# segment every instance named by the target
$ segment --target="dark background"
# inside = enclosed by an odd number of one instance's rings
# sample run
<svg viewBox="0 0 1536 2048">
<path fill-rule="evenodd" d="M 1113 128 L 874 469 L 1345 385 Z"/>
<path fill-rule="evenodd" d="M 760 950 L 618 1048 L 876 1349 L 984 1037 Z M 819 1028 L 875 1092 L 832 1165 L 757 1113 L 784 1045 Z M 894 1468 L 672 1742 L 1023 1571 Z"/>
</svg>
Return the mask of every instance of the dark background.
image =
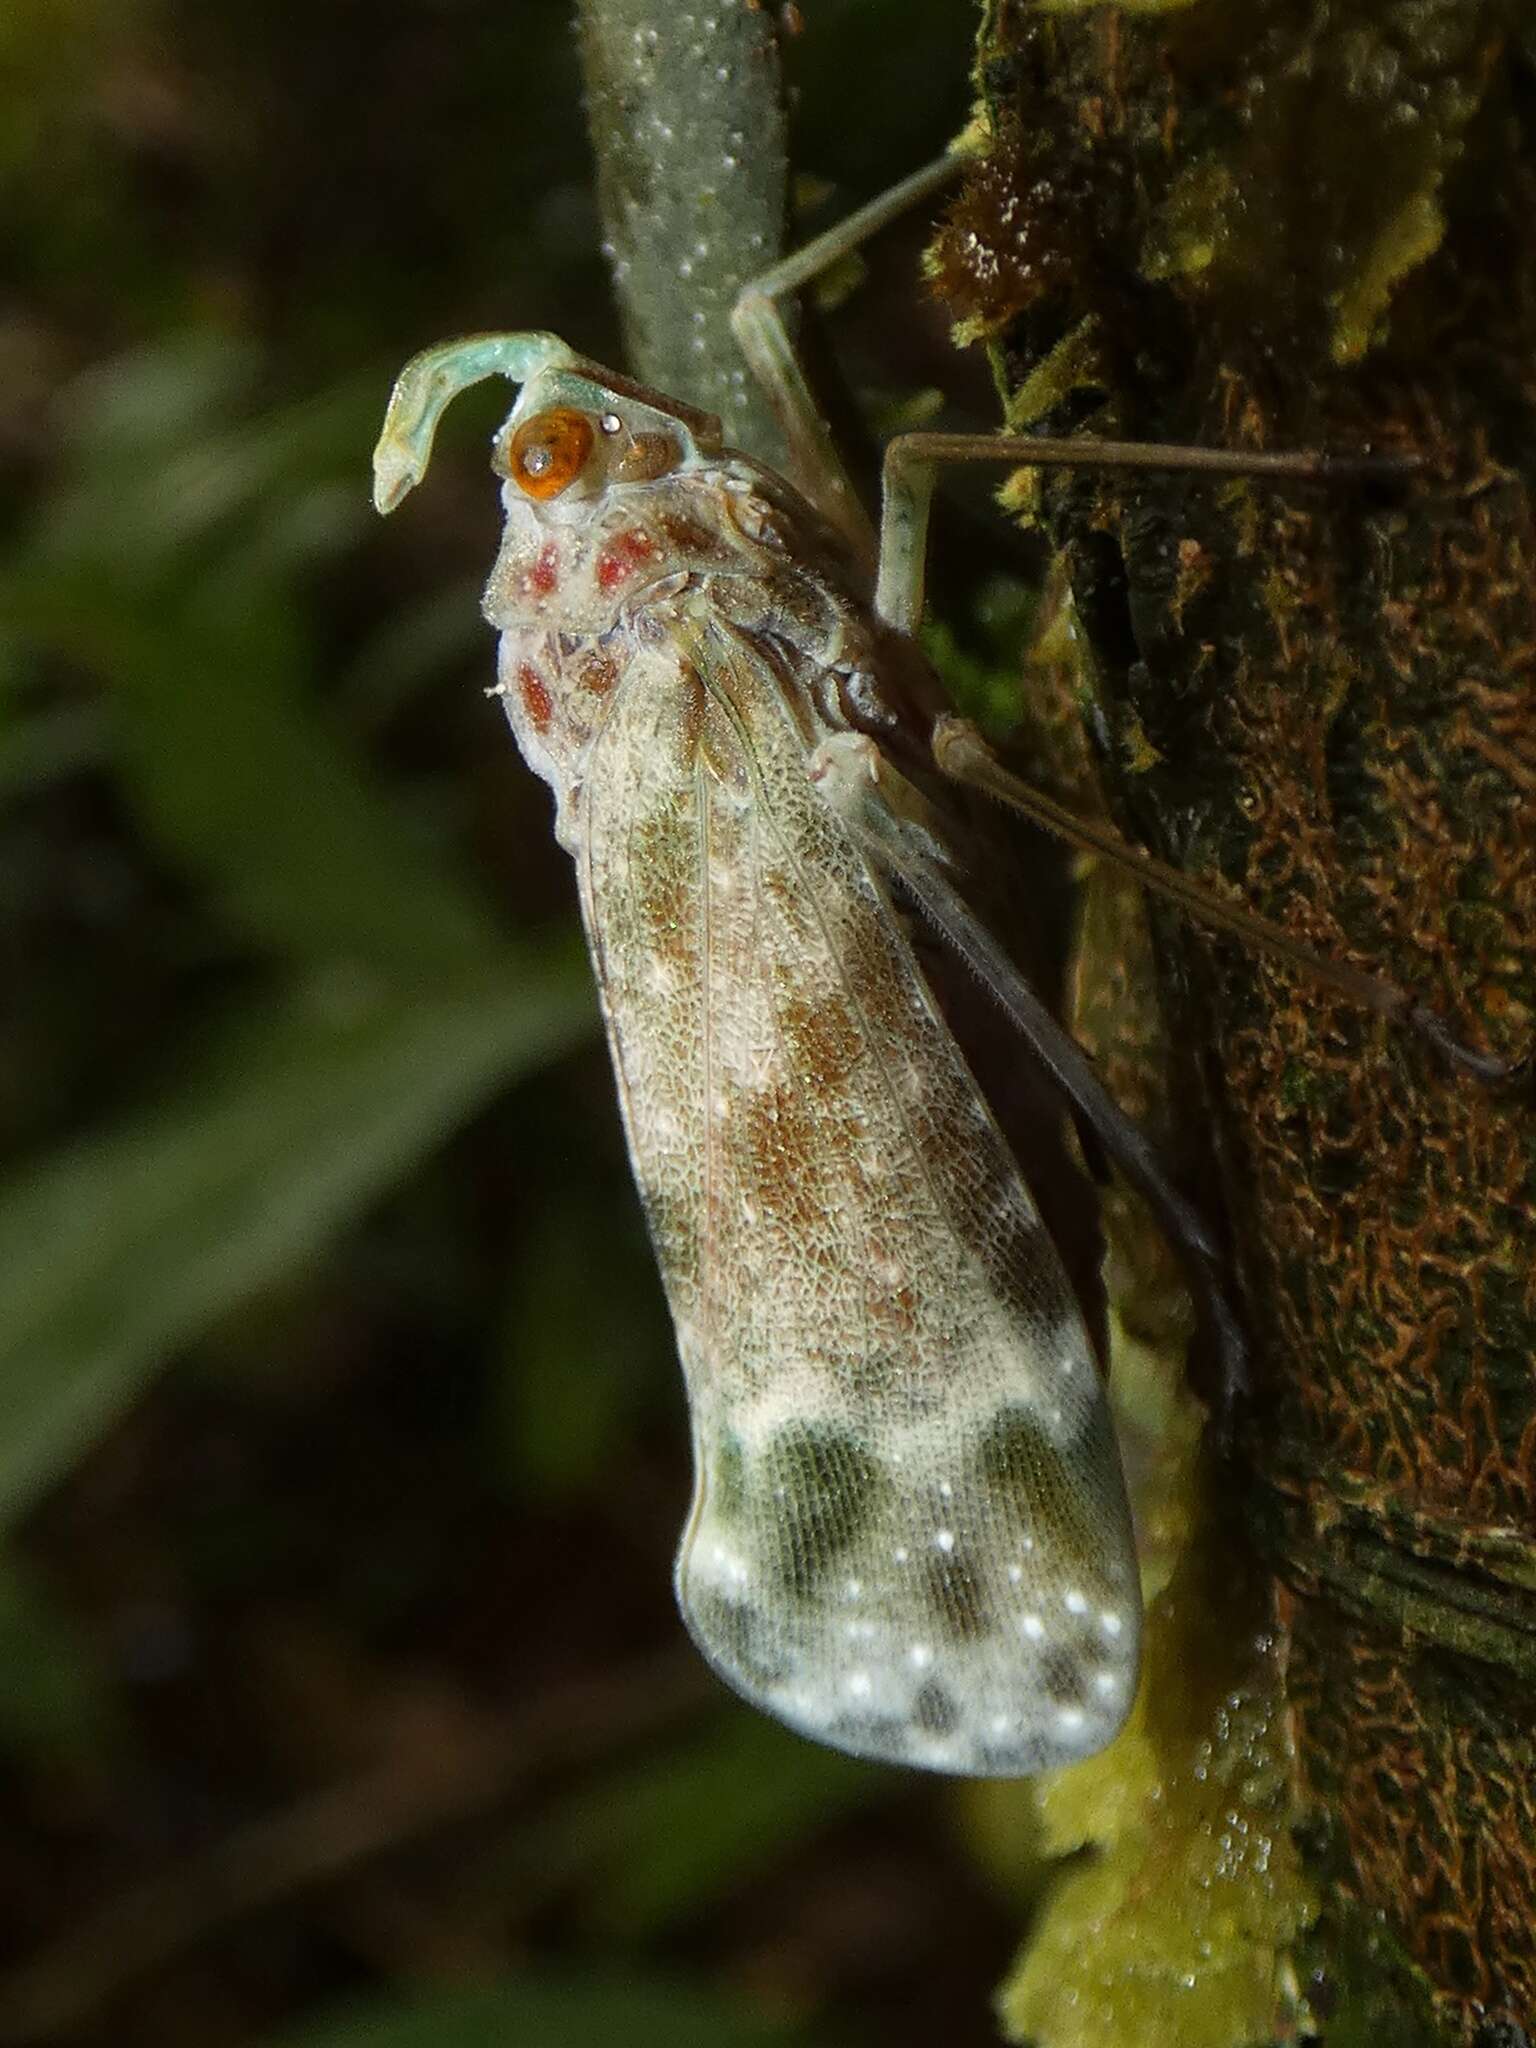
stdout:
<svg viewBox="0 0 1536 2048">
<path fill-rule="evenodd" d="M 617 355 L 566 0 L 321 0 L 300 11 L 240 0 L 12 0 L 0 20 L 0 1135 L 0 1510 L 0 2042 L 402 2044 L 817 2041 L 982 2042 L 1023 1914 L 998 1864 L 1009 1799 L 861 1768 L 808 1747 L 735 1705 L 696 1663 L 670 1602 L 670 1558 L 687 1496 L 686 1428 L 670 1334 L 633 1194 L 547 792 L 524 771 L 483 694 L 493 663 L 476 596 L 495 547 L 495 501 L 479 454 L 497 395 L 458 407 L 431 481 L 387 529 L 367 506 L 367 461 L 393 371 L 424 342 L 478 326 L 548 326 L 600 359 Z M 792 49 L 796 160 L 840 210 L 915 166 L 964 120 L 971 20 L 960 8 L 817 2 Z"/>
</svg>

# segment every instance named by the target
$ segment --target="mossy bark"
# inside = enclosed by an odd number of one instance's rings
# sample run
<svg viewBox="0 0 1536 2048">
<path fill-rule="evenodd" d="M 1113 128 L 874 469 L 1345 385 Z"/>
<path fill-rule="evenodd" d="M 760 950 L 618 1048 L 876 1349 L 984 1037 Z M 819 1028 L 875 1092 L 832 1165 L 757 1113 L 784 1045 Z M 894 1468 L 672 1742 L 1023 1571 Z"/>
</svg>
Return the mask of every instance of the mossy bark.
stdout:
<svg viewBox="0 0 1536 2048">
<path fill-rule="evenodd" d="M 1404 486 L 1291 487 L 1089 478 L 1043 488 L 1034 509 L 1064 551 L 1101 686 L 1094 723 L 1112 796 L 1127 830 L 1321 945 L 1411 986 L 1473 1044 L 1511 1056 L 1529 1041 L 1536 1009 L 1536 544 L 1530 492 L 1536 435 L 1536 100 L 1518 9 L 1484 0 L 1149 0 L 1119 7 L 990 0 L 978 73 L 991 133 L 937 251 L 938 281 L 964 328 L 991 344 L 1014 426 L 1245 446 L 1415 451 L 1429 466 Z M 1206 1137 L 1258 1361 L 1259 1416 L 1234 1466 L 1242 1514 L 1274 1570 L 1314 1872 L 1325 1900 L 1311 2004 L 1341 2043 L 1373 2014 L 1379 2037 L 1458 2041 L 1536 2022 L 1536 1127 L 1529 1099 L 1450 1077 L 1426 1049 L 1268 962 L 1158 917 L 1165 999 L 1185 1058 L 1182 1115 Z"/>
</svg>

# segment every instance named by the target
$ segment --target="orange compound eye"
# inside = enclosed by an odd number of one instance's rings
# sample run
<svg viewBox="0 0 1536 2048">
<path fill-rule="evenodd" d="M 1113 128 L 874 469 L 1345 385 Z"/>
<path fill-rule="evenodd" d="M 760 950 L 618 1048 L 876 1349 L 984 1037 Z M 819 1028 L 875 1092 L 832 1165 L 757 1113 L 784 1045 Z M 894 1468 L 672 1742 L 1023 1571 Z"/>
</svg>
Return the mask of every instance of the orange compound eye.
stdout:
<svg viewBox="0 0 1536 2048">
<path fill-rule="evenodd" d="M 569 408 L 555 408 L 531 416 L 518 427 L 507 446 L 508 476 L 528 496 L 539 501 L 553 498 L 565 490 L 580 474 L 594 441 L 592 426 L 584 413 Z"/>
</svg>

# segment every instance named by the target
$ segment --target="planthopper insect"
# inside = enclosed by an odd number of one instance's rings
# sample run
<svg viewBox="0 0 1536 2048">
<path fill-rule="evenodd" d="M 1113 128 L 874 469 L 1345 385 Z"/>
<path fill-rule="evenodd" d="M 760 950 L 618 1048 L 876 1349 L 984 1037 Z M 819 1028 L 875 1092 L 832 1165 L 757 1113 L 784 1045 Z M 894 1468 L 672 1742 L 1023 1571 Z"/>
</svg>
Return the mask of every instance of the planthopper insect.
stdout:
<svg viewBox="0 0 1536 2048">
<path fill-rule="evenodd" d="M 1239 1348 L 1208 1240 L 1091 1072 L 964 900 L 940 813 L 918 784 L 935 763 L 1053 821 L 952 717 L 914 644 L 928 488 L 938 460 L 1100 462 L 1310 478 L 1330 473 L 1325 457 L 910 435 L 888 457 L 878 577 L 809 402 L 790 404 L 801 447 L 829 479 L 817 507 L 772 471 L 721 445 L 719 421 L 583 359 L 551 334 L 474 336 L 424 352 L 399 377 L 376 456 L 376 504 L 389 512 L 423 475 L 440 412 L 460 389 L 496 374 L 521 387 L 494 445 L 506 526 L 483 606 L 500 639 L 498 689 L 521 752 L 555 792 L 557 837 L 572 856 L 635 1171 L 675 1323 L 692 1419 L 696 1487 L 675 1570 L 681 1612 L 705 1657 L 736 1691 L 803 1734 L 860 1756 L 962 1775 L 1028 1775 L 1094 1754 L 1122 1725 L 1136 1687 L 1141 1612 L 1131 1520 L 1099 1371 L 1077 1302 L 1024 1179 L 924 977 L 897 899 L 916 904 L 1005 1006 L 1046 1068 L 1158 1207 L 1202 1276 L 1228 1356 Z M 1259 933 L 1370 1004 L 1414 1023 L 1473 1071 L 1493 1073 L 1393 986 L 1315 959 L 1270 926 Z M 815 268 L 816 244 L 745 302 L 741 324 L 755 360 L 789 358 L 772 301 Z M 1220 921 L 1251 930 L 1249 920 L 1113 841 L 1108 849 Z M 866 232 L 942 174 L 928 171 L 841 231 Z"/>
</svg>

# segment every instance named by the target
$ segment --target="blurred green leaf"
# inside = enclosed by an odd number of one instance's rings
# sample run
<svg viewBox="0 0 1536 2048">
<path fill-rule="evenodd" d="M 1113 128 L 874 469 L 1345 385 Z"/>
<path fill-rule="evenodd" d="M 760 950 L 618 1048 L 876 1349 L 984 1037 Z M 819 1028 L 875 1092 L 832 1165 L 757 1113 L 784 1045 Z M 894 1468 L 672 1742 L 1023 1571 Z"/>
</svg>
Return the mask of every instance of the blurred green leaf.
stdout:
<svg viewBox="0 0 1536 2048">
<path fill-rule="evenodd" d="M 266 410 L 251 410 L 257 357 L 247 345 L 217 333 L 195 330 L 172 335 L 136 352 L 115 356 L 83 373 L 58 396 L 56 409 L 64 457 L 23 556 L 57 575 L 82 572 L 125 591 L 171 593 L 196 586 L 212 560 L 237 547 L 259 562 L 262 578 L 276 580 L 316 553 L 314 530 L 293 515 L 319 491 L 328 497 L 338 485 L 352 516 L 324 537 L 336 549 L 371 523 L 369 459 L 387 380 L 355 377 Z M 296 533 L 299 547 L 282 545 Z"/>
<path fill-rule="evenodd" d="M 469 657 L 488 662 L 490 645 L 480 607 L 483 578 L 455 582 L 422 598 L 414 606 L 395 609 L 360 645 L 338 679 L 337 697 L 344 702 L 354 723 L 366 729 L 380 725 L 426 682 Z"/>
<path fill-rule="evenodd" d="M 657 1286 L 655 1263 L 638 1212 L 632 1207 L 624 1213 L 633 1228 L 617 1226 L 612 1189 L 582 1186 L 558 1194 L 528 1225 L 520 1240 L 502 1333 L 498 1399 L 506 1468 L 520 1497 L 550 1498 L 596 1483 L 641 1406 L 665 1374 L 669 1388 L 674 1382 L 675 1345 Z M 593 1246 L 602 1245 L 602 1286 L 593 1286 Z"/>
<path fill-rule="evenodd" d="M 560 1807 L 546 1825 L 519 1836 L 514 1856 L 559 1885 L 586 1871 L 596 1917 L 606 1931 L 647 1937 L 710 1907 L 859 1807 L 889 1799 L 895 1786 L 890 1774 L 799 1739 L 756 1713 L 731 1705 L 703 1738 L 610 1776 Z"/>
<path fill-rule="evenodd" d="M 99 703 L 62 702 L 25 716 L 5 716 L 0 726 L 0 803 L 12 794 L 41 787 L 101 761 L 108 751 L 109 722 Z"/>
<path fill-rule="evenodd" d="M 0 1668 L 6 1675 L 0 1690 L 0 1744 L 41 1757 L 101 1755 L 120 1733 L 113 1695 L 97 1665 L 92 1649 L 16 1555 L 0 1552 Z"/>
<path fill-rule="evenodd" d="M 483 967 L 501 947 L 496 922 L 466 877 L 454 871 L 323 713 L 311 609 L 299 600 L 298 577 L 330 560 L 368 522 L 366 464 L 380 393 L 358 381 L 252 419 L 226 420 L 249 375 L 244 353 L 202 336 L 144 351 L 81 378 L 69 395 L 71 462 L 0 584 L 0 609 L 37 654 L 61 656 L 95 675 L 112 690 L 112 727 L 126 793 L 173 861 L 217 889 L 226 912 L 262 944 L 311 959 L 364 961 L 410 985 Z M 22 733 L 14 777 L 28 761 Z"/>
<path fill-rule="evenodd" d="M 265 2048 L 825 2048 L 833 2038 L 823 2031 L 770 2022 L 725 1999 L 689 1986 L 643 1978 L 583 1977 L 563 1981 L 540 1975 L 419 2003 L 381 2003 L 344 2013 L 318 2025 L 272 2038 Z"/>
<path fill-rule="evenodd" d="M 176 1096 L 47 1161 L 0 1192 L 0 1521 L 14 1517 L 112 1421 L 176 1345 L 321 1250 L 327 1237 L 390 1186 L 496 1088 L 547 1061 L 590 1028 L 593 1012 L 588 976 L 573 953 L 561 958 L 529 954 L 507 975 L 478 977 L 413 1002 L 361 980 L 288 996 L 233 1029 Z"/>
<path fill-rule="evenodd" d="M 409 982 L 485 963 L 500 947 L 499 933 L 466 879 L 446 868 L 348 754 L 295 684 L 306 664 L 281 605 L 234 584 L 206 587 L 198 610 L 164 633 L 145 620 L 134 635 L 125 619 L 113 650 L 111 680 L 132 699 L 132 715 L 123 720 L 125 782 L 148 824 L 182 861 L 220 887 L 227 910 L 255 935 L 295 953 L 364 960 Z"/>
</svg>

